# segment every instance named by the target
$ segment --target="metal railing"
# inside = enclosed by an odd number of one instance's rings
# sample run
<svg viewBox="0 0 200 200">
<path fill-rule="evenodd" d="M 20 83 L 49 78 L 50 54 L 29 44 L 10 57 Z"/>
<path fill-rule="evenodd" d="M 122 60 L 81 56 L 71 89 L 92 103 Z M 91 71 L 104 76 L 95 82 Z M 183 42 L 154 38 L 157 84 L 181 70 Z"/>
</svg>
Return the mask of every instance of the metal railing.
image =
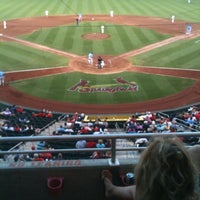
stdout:
<svg viewBox="0 0 200 200">
<path fill-rule="evenodd" d="M 111 151 L 111 163 L 114 164 L 117 162 L 116 157 L 116 152 L 119 151 L 141 150 L 145 148 L 146 147 L 130 147 L 116 148 L 116 140 L 119 139 L 127 139 L 142 138 L 163 137 L 180 137 L 187 136 L 196 137 L 200 137 L 200 132 L 184 132 L 162 133 L 144 133 L 126 134 L 117 132 L 119 133 L 115 133 L 104 135 L 79 135 L 57 136 L 40 136 L 18 137 L 1 137 L 0 139 L 0 143 L 7 142 L 19 142 L 48 141 L 69 141 L 76 140 L 74 141 L 83 140 L 90 140 L 107 139 L 111 139 L 111 147 L 107 148 L 86 148 L 78 149 L 74 148 L 68 149 L 61 149 L 39 150 L 34 150 L 34 153 L 43 153 L 47 152 L 52 153 L 63 152 L 61 153 L 68 152 L 82 152 L 103 151 Z M 33 151 L 31 150 L 22 150 L 16 149 L 18 150 L 6 151 L 0 151 L 0 155 L 19 154 L 26 154 L 33 153 Z"/>
</svg>

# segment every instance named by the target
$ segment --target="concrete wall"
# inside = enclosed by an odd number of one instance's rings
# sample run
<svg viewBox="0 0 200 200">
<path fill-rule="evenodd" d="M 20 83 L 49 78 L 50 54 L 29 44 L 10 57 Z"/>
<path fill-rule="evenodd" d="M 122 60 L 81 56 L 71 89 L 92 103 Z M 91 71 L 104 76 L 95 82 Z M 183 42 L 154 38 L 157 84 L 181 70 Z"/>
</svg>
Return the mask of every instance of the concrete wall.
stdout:
<svg viewBox="0 0 200 200">
<path fill-rule="evenodd" d="M 114 176 L 114 182 L 119 185 L 121 184 L 119 176 L 120 172 L 132 172 L 136 161 L 131 160 L 119 161 L 119 164 L 114 165 L 110 165 L 107 159 L 103 160 L 84 160 L 68 161 L 30 162 L 22 163 L 24 162 L 14 163 L 0 163 L 0 194 L 1 200 L 46 200 L 56 199 L 61 200 L 104 200 L 104 187 L 103 183 L 101 179 L 101 171 L 104 169 L 109 169 L 113 172 Z M 63 185 L 61 189 L 56 189 L 56 186 L 54 185 L 53 189 L 49 189 L 47 185 L 48 179 L 49 177 L 63 178 Z M 53 184 L 56 179 L 53 178 Z"/>
</svg>

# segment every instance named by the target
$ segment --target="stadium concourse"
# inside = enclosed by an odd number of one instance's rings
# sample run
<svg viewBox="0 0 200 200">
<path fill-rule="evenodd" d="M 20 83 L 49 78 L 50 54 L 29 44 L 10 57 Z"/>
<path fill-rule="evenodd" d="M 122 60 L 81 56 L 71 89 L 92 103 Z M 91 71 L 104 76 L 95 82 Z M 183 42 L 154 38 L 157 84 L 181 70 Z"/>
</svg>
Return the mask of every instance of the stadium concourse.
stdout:
<svg viewBox="0 0 200 200">
<path fill-rule="evenodd" d="M 74 16 L 62 16 L 36 17 L 32 18 L 9 20 L 9 28 L 4 30 L 0 30 L 2 34 L 0 38 L 3 41 L 15 41 L 36 48 L 62 55 L 71 59 L 68 67 L 60 67 L 49 69 L 15 72 L 10 72 L 6 73 L 6 79 L 7 83 L 4 87 L 0 87 L 0 99 L 5 102 L 31 108 L 40 109 L 47 108 L 45 109 L 61 112 L 66 112 L 73 113 L 77 111 L 90 114 L 124 114 L 136 112 L 156 111 L 170 109 L 175 109 L 179 107 L 199 102 L 200 96 L 199 90 L 200 84 L 200 71 L 196 70 L 186 70 L 159 68 L 135 66 L 133 67 L 127 58 L 167 44 L 182 39 L 188 39 L 199 36 L 199 32 L 200 24 L 192 24 L 193 28 L 193 33 L 188 37 L 185 33 L 185 21 L 178 21 L 174 24 L 169 23 L 169 19 L 129 16 L 116 16 L 112 18 L 105 15 L 97 15 L 93 16 L 88 15 L 84 16 L 84 21 L 91 21 L 93 17 L 97 21 L 113 22 L 111 23 L 129 25 L 141 27 L 147 27 L 161 33 L 171 34 L 173 37 L 167 40 L 130 52 L 117 56 L 104 55 L 106 62 L 107 60 L 105 70 L 91 69 L 86 63 L 86 56 L 84 57 L 53 49 L 33 43 L 17 39 L 16 36 L 24 34 L 30 33 L 42 27 L 52 27 L 74 22 Z M 107 74 L 112 73 L 116 73 L 124 71 L 132 71 L 144 73 L 164 75 L 169 75 L 179 77 L 191 78 L 197 80 L 194 85 L 180 93 L 163 98 L 152 100 L 145 102 L 121 104 L 91 105 L 85 105 L 52 101 L 29 96 L 16 90 L 9 85 L 9 81 L 19 80 L 32 77 L 36 77 L 50 74 L 63 73 L 75 71 L 84 71 L 86 73 L 94 74 L 103 73 Z M 95 37 L 91 35 L 91 39 L 97 39 L 99 33 Z M 110 66 L 108 61 L 112 61 Z M 31 23 L 31 27 L 27 25 Z"/>
</svg>

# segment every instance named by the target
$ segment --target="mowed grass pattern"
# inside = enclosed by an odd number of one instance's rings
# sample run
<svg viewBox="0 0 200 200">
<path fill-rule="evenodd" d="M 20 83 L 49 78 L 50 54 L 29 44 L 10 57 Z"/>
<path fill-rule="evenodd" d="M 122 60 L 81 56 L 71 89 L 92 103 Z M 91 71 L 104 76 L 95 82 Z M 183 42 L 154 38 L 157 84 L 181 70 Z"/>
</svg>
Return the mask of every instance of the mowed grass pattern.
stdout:
<svg viewBox="0 0 200 200">
<path fill-rule="evenodd" d="M 14 87 L 18 90 L 29 94 L 35 96 L 46 99 L 50 99 L 58 101 L 80 103 L 86 104 L 88 103 L 92 104 L 96 104 L 121 103 L 134 102 L 145 101 L 151 99 L 159 98 L 174 94 L 183 89 L 190 86 L 194 83 L 194 80 L 185 79 L 165 76 L 151 75 L 145 74 L 124 72 L 124 73 L 109 75 L 97 75 L 97 76 L 85 74 L 75 72 L 73 73 L 56 75 L 34 79 L 30 79 L 26 81 L 21 81 L 13 82 L 12 85 Z M 70 88 L 77 84 L 81 80 L 86 80 L 91 87 L 92 88 L 108 88 L 120 86 L 126 88 L 129 86 L 127 85 L 121 85 L 114 80 L 119 77 L 131 82 L 135 82 L 139 87 L 139 91 L 128 91 L 111 93 L 107 92 L 89 92 L 81 93 L 78 88 L 74 91 L 69 91 Z"/>
<path fill-rule="evenodd" d="M 0 52 L 0 62 L 1 70 L 6 71 L 26 70 L 29 69 L 46 68 L 60 66 L 65 66 L 68 64 L 69 60 L 68 58 L 62 57 L 57 55 L 42 51 L 39 51 L 35 49 L 20 45 L 20 44 L 8 42 L 4 42 L 0 43 L 0 48 L 2 49 Z"/>
<path fill-rule="evenodd" d="M 109 14 L 110 10 L 113 10 L 115 15 L 130 15 L 149 16 L 153 16 L 165 18 L 170 18 L 171 15 L 175 15 L 176 19 L 180 19 L 188 21 L 194 21 L 199 22 L 200 14 L 199 10 L 200 8 L 200 0 L 192 0 L 192 4 L 188 4 L 186 0 L 169 0 L 165 1 L 161 0 L 147 0 L 149 1 L 141 0 L 103 0 L 99 1 L 95 0 L 59 0 L 55 1 L 49 0 L 41 0 L 43 1 L 35 0 L 36 1 L 28 0 L 14 0 L 10 1 L 6 0 L 0 0 L 0 20 L 6 20 L 16 18 L 20 18 L 45 15 L 45 10 L 49 10 L 49 15 L 68 15 L 81 13 L 86 14 Z"/>
<path fill-rule="evenodd" d="M 195 69 L 200 70 L 200 41 L 200 37 L 192 39 L 179 41 L 157 49 L 151 51 L 137 56 L 132 57 L 131 60 L 133 65 L 154 66 L 161 67 L 174 68 Z"/>
<path fill-rule="evenodd" d="M 87 55 L 89 51 L 93 51 L 96 54 L 108 54 L 115 55 L 123 53 L 160 41 L 170 37 L 170 36 L 162 34 L 156 33 L 155 31 L 147 29 L 143 29 L 129 26 L 123 26 L 111 24 L 105 24 L 105 33 L 109 35 L 109 38 L 104 40 L 95 40 L 97 41 L 83 39 L 84 34 L 92 34 L 99 33 L 102 22 L 88 22 L 86 23 L 81 23 L 81 26 L 77 27 L 76 25 L 69 25 L 39 30 L 29 35 L 19 37 L 20 38 L 41 44 L 72 53 L 82 55 Z"/>
</svg>

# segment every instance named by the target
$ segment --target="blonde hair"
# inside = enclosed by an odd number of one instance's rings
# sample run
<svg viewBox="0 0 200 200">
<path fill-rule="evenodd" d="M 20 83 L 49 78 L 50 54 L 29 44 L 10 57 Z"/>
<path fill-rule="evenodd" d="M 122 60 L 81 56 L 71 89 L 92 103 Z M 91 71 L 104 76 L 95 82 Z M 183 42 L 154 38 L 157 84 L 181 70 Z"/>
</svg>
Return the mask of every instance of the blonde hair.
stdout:
<svg viewBox="0 0 200 200">
<path fill-rule="evenodd" d="M 188 153 L 181 142 L 177 140 L 173 139 L 165 138 L 156 138 L 143 153 L 139 162 L 135 169 L 136 183 L 136 194 L 135 199 L 138 200 L 184 200 L 195 199 L 195 180 L 196 172 L 194 166 Z"/>
</svg>

